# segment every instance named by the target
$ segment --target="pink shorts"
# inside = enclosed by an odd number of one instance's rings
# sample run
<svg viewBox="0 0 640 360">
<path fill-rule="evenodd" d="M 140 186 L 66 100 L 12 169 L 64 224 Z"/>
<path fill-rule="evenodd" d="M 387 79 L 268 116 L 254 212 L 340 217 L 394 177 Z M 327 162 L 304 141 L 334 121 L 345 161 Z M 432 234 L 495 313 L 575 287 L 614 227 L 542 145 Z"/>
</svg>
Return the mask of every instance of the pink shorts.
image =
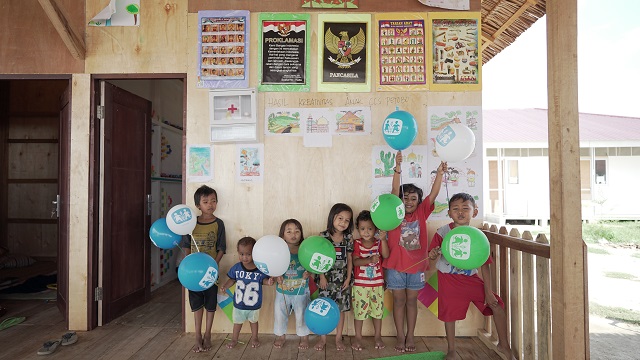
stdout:
<svg viewBox="0 0 640 360">
<path fill-rule="evenodd" d="M 448 322 L 465 319 L 469 304 L 472 303 L 478 308 L 483 315 L 488 316 L 494 315 L 491 309 L 485 302 L 484 281 L 476 275 L 470 276 L 455 274 L 444 274 L 438 271 L 438 319 L 445 322 Z M 494 293 L 499 305 L 504 309 L 504 303 L 500 297 Z"/>
</svg>

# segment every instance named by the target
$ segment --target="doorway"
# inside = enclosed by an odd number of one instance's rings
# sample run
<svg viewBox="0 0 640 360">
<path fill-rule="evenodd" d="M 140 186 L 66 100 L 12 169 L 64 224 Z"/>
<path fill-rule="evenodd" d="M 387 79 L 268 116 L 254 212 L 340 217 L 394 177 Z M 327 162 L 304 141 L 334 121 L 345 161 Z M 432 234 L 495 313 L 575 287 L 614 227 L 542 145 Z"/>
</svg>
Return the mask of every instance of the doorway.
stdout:
<svg viewBox="0 0 640 360">
<path fill-rule="evenodd" d="M 182 203 L 183 141 L 185 82 L 185 76 L 157 77 L 124 78 L 106 75 L 93 77 L 93 101 L 96 106 L 92 129 L 92 157 L 91 183 L 93 223 L 91 232 L 93 248 L 92 254 L 91 279 L 96 288 L 91 315 L 92 328 L 103 325 L 148 301 L 152 292 L 177 277 L 175 265 L 178 249 L 166 251 L 155 248 L 147 236 L 152 222 L 166 213 L 172 205 Z"/>
</svg>

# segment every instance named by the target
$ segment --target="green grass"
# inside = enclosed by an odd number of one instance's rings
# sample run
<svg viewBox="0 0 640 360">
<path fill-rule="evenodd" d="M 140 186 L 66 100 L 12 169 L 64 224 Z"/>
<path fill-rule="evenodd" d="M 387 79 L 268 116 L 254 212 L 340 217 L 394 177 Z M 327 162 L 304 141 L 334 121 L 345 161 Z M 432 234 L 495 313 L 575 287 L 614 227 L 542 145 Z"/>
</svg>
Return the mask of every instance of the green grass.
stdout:
<svg viewBox="0 0 640 360">
<path fill-rule="evenodd" d="M 631 324 L 640 325 L 640 312 L 635 312 L 632 310 L 627 309 L 618 307 L 613 307 L 603 306 L 593 302 L 590 302 L 589 307 L 589 313 L 595 315 L 605 318 L 609 319 L 616 320 Z"/>
<path fill-rule="evenodd" d="M 596 248 L 590 246 L 588 247 L 588 251 L 589 253 L 598 254 L 603 254 L 607 255 L 610 254 L 606 249 Z"/>
<path fill-rule="evenodd" d="M 600 222 L 583 224 L 583 239 L 588 243 L 597 243 L 601 238 L 613 244 L 622 245 L 636 245 L 640 244 L 640 222 L 628 221 L 602 221 Z"/>
<path fill-rule="evenodd" d="M 631 280 L 635 280 L 636 278 L 637 277 L 631 274 L 618 272 L 605 272 L 605 276 L 611 278 L 622 279 Z"/>
</svg>

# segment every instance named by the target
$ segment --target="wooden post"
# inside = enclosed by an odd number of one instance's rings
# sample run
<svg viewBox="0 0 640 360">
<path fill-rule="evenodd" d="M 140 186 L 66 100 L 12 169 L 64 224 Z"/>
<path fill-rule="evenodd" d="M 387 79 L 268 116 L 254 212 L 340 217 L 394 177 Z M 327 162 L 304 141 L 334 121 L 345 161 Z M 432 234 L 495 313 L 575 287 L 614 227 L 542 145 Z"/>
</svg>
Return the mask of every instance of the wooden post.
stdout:
<svg viewBox="0 0 640 360">
<path fill-rule="evenodd" d="M 554 359 L 587 359 L 589 355 L 587 338 L 588 334 L 588 324 L 585 318 L 585 307 L 587 303 L 584 280 L 585 275 L 581 225 L 581 203 L 579 159 L 580 151 L 578 131 L 577 36 L 577 0 L 550 0 L 546 2 L 547 16 L 549 149 L 551 226 L 552 312 L 552 351 Z"/>
</svg>

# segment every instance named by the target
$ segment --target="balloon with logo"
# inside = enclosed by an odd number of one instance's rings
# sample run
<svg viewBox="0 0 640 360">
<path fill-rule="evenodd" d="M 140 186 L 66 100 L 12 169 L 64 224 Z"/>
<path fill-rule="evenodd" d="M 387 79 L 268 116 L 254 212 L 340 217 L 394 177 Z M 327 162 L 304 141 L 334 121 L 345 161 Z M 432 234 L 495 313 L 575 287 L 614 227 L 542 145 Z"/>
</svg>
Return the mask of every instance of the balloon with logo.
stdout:
<svg viewBox="0 0 640 360">
<path fill-rule="evenodd" d="M 446 234 L 443 240 L 441 250 L 442 254 L 451 265 L 464 270 L 472 270 L 480 267 L 486 262 L 490 255 L 490 247 L 489 242 L 485 234 L 477 228 L 470 226 L 457 226 Z"/>
<path fill-rule="evenodd" d="M 321 297 L 310 302 L 305 311 L 304 316 L 305 322 L 310 331 L 318 335 L 324 335 L 328 334 L 336 328 L 339 322 L 340 315 L 340 311 L 335 301 L 329 298 Z"/>
<path fill-rule="evenodd" d="M 275 235 L 266 235 L 257 240 L 252 252 L 253 260 L 258 269 L 263 273 L 272 277 L 282 276 L 288 269 L 290 262 L 290 252 L 285 240 Z"/>
<path fill-rule="evenodd" d="M 384 139 L 390 147 L 396 150 L 403 150 L 409 147 L 413 142 L 417 135 L 417 124 L 416 120 L 412 114 L 396 107 L 396 110 L 387 116 L 382 125 L 382 131 Z"/>
<path fill-rule="evenodd" d="M 203 291 L 208 289 L 215 284 L 218 277 L 218 264 L 211 256 L 206 253 L 200 252 L 196 252 L 188 255 L 182 260 L 178 268 L 178 277 L 181 284 L 186 288 L 192 291 Z"/>
<path fill-rule="evenodd" d="M 180 204 L 173 207 L 167 212 L 166 219 L 167 225 L 170 230 L 175 233 L 179 235 L 187 235 L 192 233 L 197 223 L 197 212 L 191 207 L 184 204 Z"/>
<path fill-rule="evenodd" d="M 336 260 L 336 251 L 332 243 L 324 237 L 318 236 L 312 236 L 303 240 L 299 248 L 298 255 L 299 260 L 303 267 L 308 271 L 315 274 L 323 274 L 330 270 L 333 266 Z"/>
<path fill-rule="evenodd" d="M 154 245 L 161 249 L 165 249 L 166 250 L 171 249 L 179 244 L 181 239 L 181 236 L 173 232 L 169 229 L 167 225 L 166 218 L 159 218 L 151 225 L 149 233 L 150 238 Z"/>
<path fill-rule="evenodd" d="M 398 196 L 391 194 L 381 194 L 372 202 L 370 210 L 372 220 L 376 227 L 381 230 L 388 231 L 392 230 L 399 226 L 404 218 L 405 214 L 405 208 L 403 202 Z"/>
<path fill-rule="evenodd" d="M 475 136 L 472 130 L 463 124 L 457 123 L 451 123 L 441 130 L 435 139 L 435 145 L 438 155 L 442 161 L 453 163 L 462 161 L 468 158 L 472 153 L 475 147 Z"/>
</svg>

